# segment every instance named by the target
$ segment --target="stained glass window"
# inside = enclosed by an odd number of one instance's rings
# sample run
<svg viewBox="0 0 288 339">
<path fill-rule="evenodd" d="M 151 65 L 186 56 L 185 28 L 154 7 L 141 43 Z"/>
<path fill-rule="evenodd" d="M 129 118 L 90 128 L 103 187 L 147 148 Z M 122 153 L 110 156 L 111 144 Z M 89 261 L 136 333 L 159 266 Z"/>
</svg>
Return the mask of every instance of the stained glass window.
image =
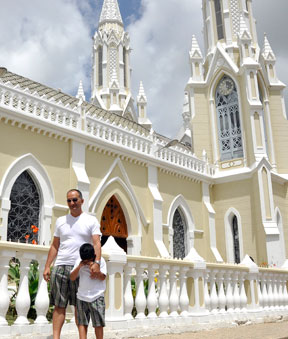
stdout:
<svg viewBox="0 0 288 339">
<path fill-rule="evenodd" d="M 216 90 L 216 99 L 215 97 L 217 115 L 218 119 L 218 128 L 220 155 L 220 160 L 223 161 L 243 157 L 243 148 L 241 127 L 240 120 L 240 116 L 237 90 L 233 80 L 225 75 L 219 83 Z"/>
<path fill-rule="evenodd" d="M 234 254 L 234 259 L 235 263 L 239 264 L 240 262 L 240 255 L 239 238 L 238 221 L 236 216 L 234 216 L 232 220 L 232 226 L 233 236 Z"/>
<path fill-rule="evenodd" d="M 186 232 L 187 234 L 185 220 L 181 212 L 178 208 L 175 212 L 173 219 L 173 232 L 174 230 L 173 237 L 173 257 L 175 258 L 179 258 L 183 259 L 186 255 Z"/>
<path fill-rule="evenodd" d="M 12 188 L 10 197 L 11 205 L 8 217 L 7 241 L 19 242 L 38 243 L 38 236 L 40 204 L 39 194 L 36 186 L 32 178 L 26 170 L 16 180 Z"/>
</svg>

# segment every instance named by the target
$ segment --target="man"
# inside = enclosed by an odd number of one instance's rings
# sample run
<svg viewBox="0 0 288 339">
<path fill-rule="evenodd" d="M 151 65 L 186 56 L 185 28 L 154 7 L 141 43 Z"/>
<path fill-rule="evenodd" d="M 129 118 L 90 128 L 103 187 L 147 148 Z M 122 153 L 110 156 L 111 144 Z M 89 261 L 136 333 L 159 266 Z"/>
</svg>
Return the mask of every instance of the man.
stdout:
<svg viewBox="0 0 288 339">
<path fill-rule="evenodd" d="M 49 250 L 43 274 L 44 280 L 50 281 L 50 267 L 53 261 L 56 259 L 51 277 L 51 288 L 50 303 L 55 306 L 53 313 L 53 339 L 60 339 L 61 330 L 65 320 L 66 310 L 69 301 L 70 304 L 76 306 L 76 296 L 78 285 L 78 279 L 72 282 L 70 279 L 70 273 L 79 254 L 79 248 L 84 243 L 92 243 L 96 254 L 96 258 L 90 270 L 92 278 L 96 278 L 100 271 L 101 249 L 100 235 L 101 237 L 100 224 L 96 218 L 87 214 L 82 211 L 82 207 L 84 200 L 80 191 L 76 189 L 72 189 L 67 192 L 67 202 L 70 212 L 70 214 L 58 218 L 56 222 L 54 237 Z"/>
</svg>

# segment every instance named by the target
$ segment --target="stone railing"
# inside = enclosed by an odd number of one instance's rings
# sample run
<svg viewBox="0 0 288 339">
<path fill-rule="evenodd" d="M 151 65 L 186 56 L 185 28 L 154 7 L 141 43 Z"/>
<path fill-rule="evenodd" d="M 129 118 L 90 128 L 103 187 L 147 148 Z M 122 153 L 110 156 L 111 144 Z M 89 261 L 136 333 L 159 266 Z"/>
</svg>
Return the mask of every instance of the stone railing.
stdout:
<svg viewBox="0 0 288 339">
<path fill-rule="evenodd" d="M 56 102 L 52 99 L 46 99 L 44 95 L 41 97 L 35 94 L 25 93 L 20 89 L 11 87 L 6 84 L 0 84 L 0 107 L 15 111 L 29 118 L 35 118 L 40 121 L 43 121 L 69 129 L 73 129 L 74 130 L 81 127 L 81 119 L 77 106 L 72 109 L 70 105 L 66 105 Z"/>
<path fill-rule="evenodd" d="M 106 303 L 106 317 L 108 328 L 120 328 L 124 329 L 130 326 L 142 326 L 149 322 L 150 327 L 156 327 L 162 324 L 189 325 L 200 322 L 219 323 L 217 322 L 245 321 L 274 316 L 288 316 L 288 296 L 287 292 L 288 270 L 284 268 L 280 269 L 272 268 L 259 268 L 247 255 L 240 265 L 222 264 L 211 264 L 203 262 L 191 262 L 182 260 L 165 259 L 146 257 L 127 256 L 125 252 L 119 247 L 111 236 L 103 248 L 103 255 L 107 262 L 107 288 L 105 297 Z M 48 251 L 48 247 L 0 242 L 0 326 L 2 335 L 15 335 L 21 333 L 51 333 L 51 326 L 48 322 L 46 315 L 49 305 L 47 284 L 42 277 L 44 265 Z M 16 301 L 17 318 L 12 325 L 8 326 L 6 316 L 10 301 L 8 276 L 9 262 L 13 256 L 20 261 L 20 278 Z M 30 305 L 30 298 L 28 284 L 28 274 L 31 260 L 37 260 L 39 264 L 39 282 L 35 305 L 37 316 L 34 323 L 30 324 L 27 316 Z M 76 330 L 73 322 L 62 329 L 68 328 Z"/>
<path fill-rule="evenodd" d="M 116 151 L 128 156 L 132 156 L 144 161 L 157 161 L 159 165 L 173 171 L 185 170 L 187 175 L 194 173 L 210 177 L 214 175 L 215 171 L 215 167 L 206 161 L 199 159 L 186 147 L 179 144 L 169 148 L 163 147 L 168 143 L 169 139 L 163 138 L 155 134 L 150 133 L 139 125 L 121 117 L 117 117 L 111 122 L 111 113 L 103 114 L 98 116 L 85 112 L 82 107 L 66 105 L 48 98 L 27 92 L 7 84 L 0 84 L 0 107 L 16 112 L 14 117 L 10 114 L 6 115 L 2 111 L 2 115 L 8 120 L 18 121 L 18 126 L 20 126 L 25 122 L 25 126 L 29 126 L 33 129 L 35 121 L 41 123 L 41 128 L 43 128 L 43 122 L 47 123 L 46 127 L 51 129 L 51 124 L 64 128 L 68 133 L 71 131 L 80 133 L 82 137 L 88 135 L 105 147 L 109 149 L 114 147 Z M 124 120 L 120 123 L 115 122 L 116 118 Z M 82 123 L 85 118 L 86 124 Z"/>
</svg>

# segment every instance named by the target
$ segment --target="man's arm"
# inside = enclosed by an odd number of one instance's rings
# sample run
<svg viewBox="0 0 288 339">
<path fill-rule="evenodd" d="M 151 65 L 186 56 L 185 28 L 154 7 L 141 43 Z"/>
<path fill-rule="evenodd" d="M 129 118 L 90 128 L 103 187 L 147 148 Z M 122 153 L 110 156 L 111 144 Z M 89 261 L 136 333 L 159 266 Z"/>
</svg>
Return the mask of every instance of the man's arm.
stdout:
<svg viewBox="0 0 288 339">
<path fill-rule="evenodd" d="M 45 266 L 43 274 L 45 281 L 49 281 L 50 279 L 50 267 L 52 263 L 55 259 L 57 255 L 60 244 L 60 238 L 55 236 L 49 250 Z"/>
<path fill-rule="evenodd" d="M 92 235 L 93 246 L 95 251 L 96 257 L 95 261 L 96 260 L 101 260 L 101 246 L 100 235 Z M 100 265 L 96 263 L 95 262 L 92 266 L 91 264 L 90 270 L 91 274 L 90 275 L 91 278 L 97 278 L 95 274 L 100 272 Z"/>
</svg>

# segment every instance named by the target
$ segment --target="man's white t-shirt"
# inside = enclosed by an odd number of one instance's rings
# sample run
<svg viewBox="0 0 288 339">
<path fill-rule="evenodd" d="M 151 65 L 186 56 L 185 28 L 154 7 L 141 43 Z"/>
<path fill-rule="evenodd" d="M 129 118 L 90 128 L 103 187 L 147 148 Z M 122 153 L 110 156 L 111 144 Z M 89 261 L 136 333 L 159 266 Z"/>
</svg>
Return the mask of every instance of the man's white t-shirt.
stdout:
<svg viewBox="0 0 288 339">
<path fill-rule="evenodd" d="M 80 268 L 79 273 L 79 285 L 77 294 L 77 298 L 82 301 L 91 302 L 95 301 L 99 297 L 103 296 L 106 289 L 106 280 L 92 279 L 90 277 L 90 267 L 87 265 Z M 101 257 L 100 270 L 103 274 L 107 275 L 107 271 L 105 259 Z M 81 260 L 80 257 L 75 263 L 73 270 L 80 264 Z"/>
<path fill-rule="evenodd" d="M 92 235 L 100 235 L 101 237 L 100 225 L 98 221 L 95 217 L 83 212 L 78 217 L 74 217 L 70 214 L 61 217 L 57 219 L 56 223 L 54 236 L 60 238 L 60 245 L 58 251 L 57 257 L 54 266 L 65 265 L 74 265 L 78 257 L 79 259 L 79 250 L 80 246 L 84 243 L 88 243 L 93 244 L 92 239 Z"/>
</svg>

